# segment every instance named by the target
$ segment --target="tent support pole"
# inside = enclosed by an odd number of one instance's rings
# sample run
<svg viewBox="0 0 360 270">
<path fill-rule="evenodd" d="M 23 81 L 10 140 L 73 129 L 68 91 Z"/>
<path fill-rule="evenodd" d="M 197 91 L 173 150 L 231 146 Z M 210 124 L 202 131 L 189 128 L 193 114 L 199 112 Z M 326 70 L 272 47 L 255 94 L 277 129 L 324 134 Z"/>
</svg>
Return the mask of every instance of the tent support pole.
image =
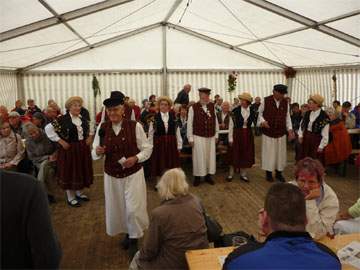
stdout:
<svg viewBox="0 0 360 270">
<path fill-rule="evenodd" d="M 164 95 L 168 95 L 167 75 L 167 43 L 166 32 L 167 34 L 166 24 L 162 24 L 162 57 L 163 61 L 162 78 L 162 94 Z"/>
<path fill-rule="evenodd" d="M 24 74 L 21 72 L 17 72 L 16 76 L 17 86 L 17 99 L 25 102 L 25 97 L 24 80 Z"/>
</svg>

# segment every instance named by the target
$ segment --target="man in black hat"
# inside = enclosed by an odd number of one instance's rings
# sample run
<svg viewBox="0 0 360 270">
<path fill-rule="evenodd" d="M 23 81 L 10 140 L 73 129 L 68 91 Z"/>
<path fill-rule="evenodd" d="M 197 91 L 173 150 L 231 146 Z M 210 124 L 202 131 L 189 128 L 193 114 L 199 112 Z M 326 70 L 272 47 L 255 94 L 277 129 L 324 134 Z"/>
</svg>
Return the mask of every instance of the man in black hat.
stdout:
<svg viewBox="0 0 360 270">
<path fill-rule="evenodd" d="M 187 135 L 189 143 L 192 147 L 192 154 L 194 182 L 193 186 L 199 186 L 201 177 L 205 177 L 205 181 L 211 185 L 215 184 L 211 177 L 216 171 L 216 145 L 218 138 L 218 133 L 219 127 L 215 111 L 214 103 L 210 102 L 210 98 L 209 98 L 211 90 L 207 88 L 199 88 L 199 93 L 200 101 L 189 107 L 187 127 Z"/>
<path fill-rule="evenodd" d="M 289 133 L 289 140 L 294 139 L 294 133 L 292 129 L 292 125 L 289 111 L 289 105 L 287 99 L 284 98 L 287 93 L 287 86 L 282 84 L 278 84 L 273 86 L 273 95 L 264 98 L 264 102 L 260 105 L 257 125 L 262 128 L 262 169 L 266 171 L 266 180 L 270 182 L 274 181 L 272 173 L 275 169 L 276 173 L 276 179 L 281 182 L 285 182 L 282 172 L 287 164 L 287 155 L 286 134 Z"/>
<path fill-rule="evenodd" d="M 112 91 L 110 98 L 106 99 L 103 103 L 105 105 L 109 120 L 101 124 L 98 129 L 94 141 L 92 155 L 94 160 L 100 159 L 105 154 L 104 173 L 104 182 L 106 217 L 106 230 L 108 235 L 114 236 L 120 233 L 127 234 L 121 244 L 124 249 L 128 249 L 129 256 L 132 258 L 138 249 L 137 240 L 143 236 L 145 230 L 149 225 L 146 202 L 146 187 L 143 168 L 141 164 L 151 156 L 152 150 L 152 146 L 148 141 L 145 133 L 140 123 L 124 118 L 124 95 L 118 91 Z"/>
</svg>

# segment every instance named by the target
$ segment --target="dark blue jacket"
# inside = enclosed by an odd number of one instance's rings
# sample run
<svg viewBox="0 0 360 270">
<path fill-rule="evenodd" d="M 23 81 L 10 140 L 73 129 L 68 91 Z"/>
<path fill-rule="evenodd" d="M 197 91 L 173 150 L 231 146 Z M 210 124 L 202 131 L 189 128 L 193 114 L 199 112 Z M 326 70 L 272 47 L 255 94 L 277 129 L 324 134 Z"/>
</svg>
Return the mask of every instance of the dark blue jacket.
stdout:
<svg viewBox="0 0 360 270">
<path fill-rule="evenodd" d="M 307 232 L 286 232 L 278 231 L 269 235 L 264 243 L 251 242 L 234 250 L 226 259 L 223 269 L 227 270 L 244 269 L 328 269 L 326 270 L 335 269 L 341 270 L 341 264 L 337 256 L 327 247 L 322 244 L 315 242 Z"/>
</svg>

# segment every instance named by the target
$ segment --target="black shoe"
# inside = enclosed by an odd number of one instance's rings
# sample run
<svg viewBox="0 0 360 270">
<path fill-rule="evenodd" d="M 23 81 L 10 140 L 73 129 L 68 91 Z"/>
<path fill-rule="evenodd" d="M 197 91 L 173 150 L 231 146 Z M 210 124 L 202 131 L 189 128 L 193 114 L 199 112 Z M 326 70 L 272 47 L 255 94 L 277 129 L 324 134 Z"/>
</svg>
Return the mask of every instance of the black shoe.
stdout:
<svg viewBox="0 0 360 270">
<path fill-rule="evenodd" d="M 205 176 L 205 182 L 209 183 L 211 185 L 215 185 L 215 183 L 211 177 L 211 175 L 209 174 Z"/>
<path fill-rule="evenodd" d="M 230 175 L 226 177 L 226 181 L 228 182 L 232 182 L 233 178 L 234 177 Z"/>
<path fill-rule="evenodd" d="M 246 176 L 240 176 L 240 180 L 245 181 L 243 182 L 249 183 L 250 181 L 248 177 Z"/>
<path fill-rule="evenodd" d="M 138 250 L 138 240 L 136 239 L 129 239 L 129 245 L 128 252 L 129 260 L 131 261 L 135 255 Z"/>
<path fill-rule="evenodd" d="M 276 169 L 276 176 L 275 176 L 278 181 L 281 182 L 286 182 L 285 178 L 283 176 L 281 171 L 277 171 Z"/>
<path fill-rule="evenodd" d="M 193 185 L 195 187 L 200 185 L 200 177 L 199 176 L 195 176 L 194 178 Z"/>
<path fill-rule="evenodd" d="M 74 199 L 70 201 L 67 200 L 68 205 L 72 207 L 80 207 L 81 205 L 77 199 Z"/>
<path fill-rule="evenodd" d="M 270 171 L 266 171 L 266 181 L 270 182 L 274 182 L 273 175 L 272 177 L 272 172 Z"/>
<path fill-rule="evenodd" d="M 49 204 L 53 204 L 56 203 L 56 200 L 54 196 L 50 194 L 46 195 L 48 196 L 48 200 Z"/>
<path fill-rule="evenodd" d="M 129 237 L 129 236 L 127 233 L 124 238 L 120 243 L 121 247 L 125 250 L 127 250 L 129 247 L 130 242 Z"/>
<path fill-rule="evenodd" d="M 76 199 L 80 201 L 83 201 L 86 202 L 91 200 L 84 194 L 79 194 L 81 195 L 76 195 Z"/>
</svg>

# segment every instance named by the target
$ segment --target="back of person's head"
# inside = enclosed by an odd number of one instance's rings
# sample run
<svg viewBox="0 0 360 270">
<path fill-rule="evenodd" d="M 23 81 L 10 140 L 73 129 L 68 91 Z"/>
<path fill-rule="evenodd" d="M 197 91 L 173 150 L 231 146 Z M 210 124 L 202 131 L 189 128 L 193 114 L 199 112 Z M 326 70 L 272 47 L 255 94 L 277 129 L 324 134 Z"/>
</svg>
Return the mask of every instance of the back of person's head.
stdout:
<svg viewBox="0 0 360 270">
<path fill-rule="evenodd" d="M 165 172 L 159 181 L 157 185 L 158 192 L 161 200 L 168 200 L 173 199 L 179 196 L 183 196 L 188 194 L 189 192 L 189 186 L 186 180 L 186 178 L 185 174 L 183 170 L 179 168 L 175 168 L 169 170 Z"/>
<path fill-rule="evenodd" d="M 349 101 L 345 101 L 342 105 L 343 109 L 344 108 L 350 109 L 352 106 L 352 105 Z"/>
<path fill-rule="evenodd" d="M 305 231 L 306 221 L 306 208 L 304 195 L 298 187 L 292 184 L 286 183 L 278 183 L 271 186 L 267 194 L 265 199 L 264 210 L 266 211 L 272 231 Z"/>
</svg>

